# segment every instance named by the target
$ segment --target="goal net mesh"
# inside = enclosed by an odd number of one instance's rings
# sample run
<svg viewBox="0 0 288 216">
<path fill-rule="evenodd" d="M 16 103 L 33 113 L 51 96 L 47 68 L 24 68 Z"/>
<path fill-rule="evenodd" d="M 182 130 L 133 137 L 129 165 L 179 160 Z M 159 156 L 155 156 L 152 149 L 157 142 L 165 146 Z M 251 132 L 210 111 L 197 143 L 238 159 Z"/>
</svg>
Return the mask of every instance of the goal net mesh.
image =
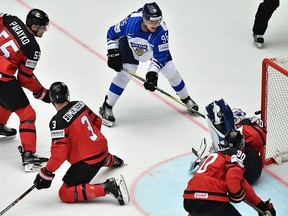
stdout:
<svg viewBox="0 0 288 216">
<path fill-rule="evenodd" d="M 276 162 L 280 164 L 283 162 L 288 160 L 288 56 L 284 57 L 280 57 L 268 59 L 263 59 L 262 76 L 262 99 L 261 103 L 262 118 L 267 126 L 267 137 L 266 152 L 265 159 L 267 160 L 273 158 Z"/>
</svg>

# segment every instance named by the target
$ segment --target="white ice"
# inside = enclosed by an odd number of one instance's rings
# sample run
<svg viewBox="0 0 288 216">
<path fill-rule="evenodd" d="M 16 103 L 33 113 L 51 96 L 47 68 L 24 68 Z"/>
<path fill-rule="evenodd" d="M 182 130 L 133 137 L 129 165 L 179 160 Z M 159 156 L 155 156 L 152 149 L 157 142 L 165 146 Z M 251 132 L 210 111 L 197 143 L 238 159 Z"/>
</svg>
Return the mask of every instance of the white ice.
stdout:
<svg viewBox="0 0 288 216">
<path fill-rule="evenodd" d="M 131 194 L 132 202 L 126 206 L 119 206 L 113 198 L 106 197 L 84 203 L 70 204 L 62 203 L 58 197 L 58 190 L 62 183 L 62 178 L 70 164 L 66 163 L 57 171 L 51 187 L 46 190 L 34 190 L 8 211 L 5 215 L 54 215 L 58 216 L 77 215 L 91 216 L 96 215 L 138 216 L 145 215 L 166 216 L 187 215 L 182 206 L 182 193 L 190 176 L 186 172 L 189 166 L 192 146 L 197 149 L 203 136 L 209 139 L 206 121 L 200 117 L 192 117 L 178 104 L 159 93 L 150 93 L 143 88 L 141 82 L 133 79 L 114 108 L 117 124 L 113 128 L 102 127 L 103 134 L 108 138 L 110 151 L 124 159 L 129 165 L 116 170 L 102 169 L 92 182 L 103 182 L 106 178 L 123 174 L 127 182 Z M 180 1 L 161 0 L 157 2 L 161 8 L 170 32 L 170 47 L 174 62 L 182 75 L 192 98 L 201 106 L 200 112 L 208 103 L 223 97 L 230 106 L 241 108 L 251 115 L 261 107 L 261 62 L 265 58 L 288 55 L 287 1 L 283 1 L 271 18 L 265 38 L 265 46 L 260 50 L 252 44 L 252 27 L 258 4 L 262 1 L 206 1 L 184 0 Z M 72 100 L 82 100 L 97 113 L 115 73 L 106 66 L 106 32 L 109 27 L 123 19 L 131 12 L 143 6 L 146 1 L 92 0 L 79 1 L 65 0 L 34 1 L 30 0 L 0 0 L 0 12 L 15 14 L 23 20 L 31 8 L 40 8 L 48 14 L 51 20 L 50 28 L 39 41 L 42 52 L 41 59 L 35 71 L 36 76 L 47 89 L 54 81 L 64 81 L 69 87 Z M 1 143 L 0 172 L 0 211 L 4 209 L 32 185 L 36 174 L 24 173 L 17 147 L 20 143 L 19 135 L 15 140 Z M 263 199 L 271 198 L 280 216 L 284 216 L 287 211 L 287 191 L 288 179 L 287 164 L 267 166 L 267 170 L 257 186 L 257 192 L 265 195 Z M 53 106 L 34 99 L 31 92 L 26 92 L 37 114 L 37 125 L 38 138 L 37 153 L 42 156 L 50 156 L 50 137 L 48 124 L 51 118 L 56 112 Z M 159 76 L 159 87 L 177 97 L 164 77 Z M 13 114 L 7 126 L 18 128 L 19 122 L 18 117 Z M 149 64 L 142 64 L 139 68 L 138 74 L 144 78 Z M 159 195 L 160 199 L 152 201 L 142 193 Z M 157 180 L 158 173 L 171 174 L 169 178 Z M 240 208 L 243 215 L 250 211 L 250 207 L 244 205 Z M 147 176 L 155 176 L 155 180 L 146 180 Z M 165 208 L 159 204 L 165 201 Z M 253 210 L 251 215 L 258 215 Z M 279 184 L 285 189 L 277 188 Z M 178 193 L 174 195 L 175 187 Z M 150 210 L 144 206 L 151 206 Z"/>
</svg>

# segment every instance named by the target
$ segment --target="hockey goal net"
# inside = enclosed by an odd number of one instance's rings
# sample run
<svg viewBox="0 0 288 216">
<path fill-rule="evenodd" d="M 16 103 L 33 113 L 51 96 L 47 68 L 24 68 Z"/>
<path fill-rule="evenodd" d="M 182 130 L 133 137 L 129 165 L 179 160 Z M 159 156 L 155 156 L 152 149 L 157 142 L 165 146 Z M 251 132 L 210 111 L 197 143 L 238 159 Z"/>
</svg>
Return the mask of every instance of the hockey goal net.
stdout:
<svg viewBox="0 0 288 216">
<path fill-rule="evenodd" d="M 264 59 L 262 63 L 262 82 L 261 105 L 261 117 L 264 122 L 267 126 L 267 135 L 266 146 L 265 163 L 266 165 L 273 162 L 280 164 L 285 161 L 288 161 L 288 56 L 280 57 L 268 59 Z"/>
</svg>

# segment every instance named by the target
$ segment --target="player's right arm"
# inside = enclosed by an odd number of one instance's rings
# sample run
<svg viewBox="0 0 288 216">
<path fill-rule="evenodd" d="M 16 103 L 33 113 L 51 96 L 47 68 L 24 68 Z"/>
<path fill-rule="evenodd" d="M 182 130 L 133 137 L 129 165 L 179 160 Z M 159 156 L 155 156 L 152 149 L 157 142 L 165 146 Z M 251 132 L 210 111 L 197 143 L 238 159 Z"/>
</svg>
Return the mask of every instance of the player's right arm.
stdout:
<svg viewBox="0 0 288 216">
<path fill-rule="evenodd" d="M 62 164 L 67 158 L 68 151 L 67 146 L 69 140 L 68 139 L 68 133 L 63 126 L 61 119 L 56 115 L 55 115 L 50 122 L 49 126 L 50 128 L 52 141 L 51 142 L 51 155 L 47 163 L 46 168 L 48 171 L 52 173 L 56 171 Z"/>
</svg>

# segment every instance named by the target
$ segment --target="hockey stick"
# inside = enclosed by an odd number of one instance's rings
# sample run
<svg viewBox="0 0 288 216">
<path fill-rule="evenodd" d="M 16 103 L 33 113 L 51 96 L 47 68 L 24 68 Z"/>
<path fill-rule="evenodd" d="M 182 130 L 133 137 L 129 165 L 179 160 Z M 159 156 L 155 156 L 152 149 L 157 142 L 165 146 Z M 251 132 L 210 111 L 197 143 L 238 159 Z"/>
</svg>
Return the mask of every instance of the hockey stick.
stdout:
<svg viewBox="0 0 288 216">
<path fill-rule="evenodd" d="M 250 203 L 245 200 L 242 201 L 244 202 L 255 210 L 262 215 L 265 216 L 267 215 L 267 213 L 260 209 L 256 206 Z"/>
<path fill-rule="evenodd" d="M 245 200 L 242 201 L 251 207 L 259 213 L 263 215 L 264 216 L 267 214 L 265 212 L 254 205 L 250 203 Z M 202 161 L 203 161 L 203 157 L 200 155 L 198 153 L 193 147 L 192 149 L 193 155 L 194 153 L 196 157 L 197 155 L 198 159 L 200 159 Z"/>
<path fill-rule="evenodd" d="M 193 109 L 191 109 L 185 104 L 179 100 L 163 90 L 156 86 L 155 85 L 156 90 L 173 100 L 179 104 L 183 106 L 187 109 L 193 113 L 194 113 L 202 117 L 203 118 L 205 118 L 205 116 L 201 113 Z M 124 68 L 123 70 L 127 72 L 129 74 L 141 81 L 144 82 L 146 82 L 146 80 L 140 76 L 139 76 L 135 73 L 129 70 Z"/>
<path fill-rule="evenodd" d="M 32 184 L 34 185 L 32 186 L 20 196 L 13 202 L 3 210 L 0 212 L 0 216 L 1 216 L 14 206 L 16 204 L 23 198 L 33 190 L 36 186 L 36 184 Z"/>
</svg>

